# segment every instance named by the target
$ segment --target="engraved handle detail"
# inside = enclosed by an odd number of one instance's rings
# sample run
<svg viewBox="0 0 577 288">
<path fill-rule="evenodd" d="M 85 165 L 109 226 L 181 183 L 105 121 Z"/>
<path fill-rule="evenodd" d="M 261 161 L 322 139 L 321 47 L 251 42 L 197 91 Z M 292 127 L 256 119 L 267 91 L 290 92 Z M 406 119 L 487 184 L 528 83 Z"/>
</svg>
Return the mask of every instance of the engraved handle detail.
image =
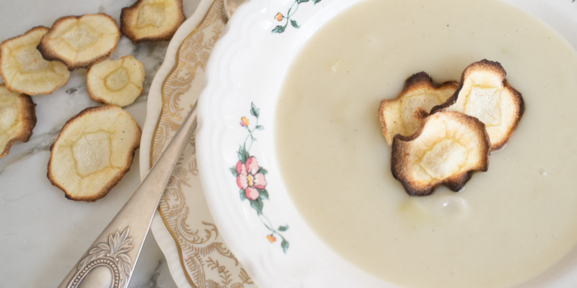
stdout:
<svg viewBox="0 0 577 288">
<path fill-rule="evenodd" d="M 128 237 L 130 228 L 128 227 L 121 233 L 117 232 L 109 235 L 108 243 L 102 242 L 96 244 L 88 251 L 88 255 L 81 259 L 78 265 L 76 273 L 67 288 L 79 288 L 83 282 L 91 287 L 98 286 L 115 288 L 124 287 L 131 274 L 132 261 L 130 257 L 127 253 L 132 249 L 132 238 Z M 100 267 L 107 268 L 111 278 L 106 277 L 106 269 L 96 269 Z M 93 271 L 94 277 L 89 276 Z"/>
</svg>

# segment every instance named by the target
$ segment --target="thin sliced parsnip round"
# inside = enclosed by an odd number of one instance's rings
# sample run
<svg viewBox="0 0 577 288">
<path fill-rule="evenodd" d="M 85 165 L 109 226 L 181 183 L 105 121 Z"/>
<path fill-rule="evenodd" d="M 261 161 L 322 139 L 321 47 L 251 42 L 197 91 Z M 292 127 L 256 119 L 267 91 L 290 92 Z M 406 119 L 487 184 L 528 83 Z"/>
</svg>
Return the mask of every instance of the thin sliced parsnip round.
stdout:
<svg viewBox="0 0 577 288">
<path fill-rule="evenodd" d="M 37 120 L 35 113 L 35 105 L 32 101 L 30 96 L 14 92 L 10 92 L 5 86 L 4 84 L 0 84 L 0 159 L 8 155 L 11 147 L 15 141 L 27 142 L 32 134 L 32 131 L 36 124 Z"/>
<path fill-rule="evenodd" d="M 128 171 L 132 163 L 134 154 L 140 143 L 141 128 L 128 112 L 115 105 L 105 105 L 99 107 L 87 108 L 66 123 L 52 147 L 50 160 L 48 166 L 48 177 L 52 184 L 63 190 L 67 198 L 78 201 L 95 201 L 105 196 L 122 178 Z"/>
<path fill-rule="evenodd" d="M 78 16 L 68 16 L 57 19 L 51 29 L 42 39 L 38 48 L 44 58 L 50 60 L 58 60 L 62 62 L 71 70 L 78 68 L 87 68 L 94 63 L 107 59 L 116 49 L 119 38 L 121 34 L 115 20 L 106 14 L 101 13 Z"/>
<path fill-rule="evenodd" d="M 416 133 L 408 137 L 397 134 L 394 138 L 392 146 L 391 167 L 393 176 L 400 181 L 408 194 L 412 196 L 424 196 L 432 194 L 437 185 L 444 184 L 454 191 L 459 191 L 470 178 L 473 171 L 487 171 L 489 163 L 489 157 L 491 146 L 488 134 L 483 123 L 475 118 L 459 112 L 441 112 L 429 115 L 422 123 Z"/>
<path fill-rule="evenodd" d="M 143 64 L 131 55 L 115 60 L 108 60 L 95 64 L 88 70 L 87 77 L 87 87 L 90 98 L 95 101 L 107 104 L 114 104 L 123 107 L 132 104 L 142 92 L 145 73 Z"/>
<path fill-rule="evenodd" d="M 477 118 L 484 123 L 491 140 L 492 150 L 497 150 L 503 147 L 506 143 L 519 122 L 524 112 L 524 101 L 521 94 L 516 90 L 505 80 L 506 72 L 499 62 L 485 60 L 470 64 L 464 71 L 461 78 L 461 85 L 455 94 L 444 103 L 431 109 L 431 114 L 441 111 L 458 111 Z"/>
<path fill-rule="evenodd" d="M 36 95 L 40 94 L 45 95 L 53 93 L 56 89 L 66 84 L 70 76 L 70 74 L 65 65 L 57 61 L 46 61 L 35 47 L 40 43 L 41 39 L 49 30 L 49 28 L 40 26 L 31 29 L 23 35 L 5 41 L 0 44 L 0 74 L 3 78 L 7 89 L 13 91 L 30 95 Z"/>
<path fill-rule="evenodd" d="M 409 136 L 416 132 L 425 117 L 427 117 L 432 108 L 443 103 L 452 96 L 459 86 L 459 83 L 455 81 L 449 81 L 445 82 L 440 85 L 435 85 L 429 75 L 424 72 L 420 72 L 411 76 L 405 81 L 405 85 L 402 91 L 395 99 L 391 100 L 386 99 L 381 102 L 379 110 L 379 117 L 382 128 L 382 132 L 388 144 L 391 145 L 395 135 L 399 134 L 405 136 Z"/>
<path fill-rule="evenodd" d="M 132 6 L 122 8 L 121 19 L 121 27 L 122 33 L 132 40 L 133 44 L 146 41 L 163 41 L 170 40 L 176 31 L 186 19 L 183 11 L 182 0 L 140 0 Z"/>
</svg>

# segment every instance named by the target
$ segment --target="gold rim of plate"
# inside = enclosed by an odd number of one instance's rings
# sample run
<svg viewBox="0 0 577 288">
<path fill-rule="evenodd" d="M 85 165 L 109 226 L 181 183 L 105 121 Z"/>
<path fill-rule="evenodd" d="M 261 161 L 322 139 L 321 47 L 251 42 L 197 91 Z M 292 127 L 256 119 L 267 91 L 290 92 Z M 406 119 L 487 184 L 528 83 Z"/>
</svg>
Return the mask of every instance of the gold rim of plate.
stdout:
<svg viewBox="0 0 577 288">
<path fill-rule="evenodd" d="M 193 137 L 180 158 L 160 202 L 158 211 L 168 231 L 174 240 L 179 254 L 180 263 L 184 270 L 185 277 L 191 286 L 196 288 L 221 287 L 239 288 L 246 287 L 256 287 L 248 274 L 224 243 L 212 221 L 198 220 L 191 216 L 192 210 L 187 203 L 184 189 L 200 188 L 196 158 L 195 137 Z M 162 82 L 161 93 L 161 111 L 153 132 L 149 154 L 149 169 L 153 166 L 180 126 L 201 91 L 199 89 L 191 98 L 182 97 L 192 89 L 201 87 L 208 59 L 217 40 L 221 37 L 228 20 L 225 14 L 223 0 L 214 0 L 207 13 L 196 27 L 180 44 L 176 52 L 175 64 Z M 195 226 L 204 228 L 204 232 L 193 228 L 186 220 L 199 222 Z M 193 193 L 203 193 L 201 190 Z"/>
</svg>

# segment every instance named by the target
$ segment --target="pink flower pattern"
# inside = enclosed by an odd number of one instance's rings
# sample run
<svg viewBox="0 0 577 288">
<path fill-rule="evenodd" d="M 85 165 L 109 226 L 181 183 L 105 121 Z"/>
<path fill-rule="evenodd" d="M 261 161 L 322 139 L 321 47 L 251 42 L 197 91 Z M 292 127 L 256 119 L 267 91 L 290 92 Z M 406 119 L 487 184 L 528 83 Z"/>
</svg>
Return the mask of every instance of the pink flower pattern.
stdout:
<svg viewBox="0 0 577 288">
<path fill-rule="evenodd" d="M 269 200 L 269 193 L 267 190 L 267 181 L 265 175 L 269 172 L 259 165 L 256 156 L 251 156 L 250 151 L 256 139 L 254 134 L 255 132 L 264 130 L 264 126 L 258 124 L 259 120 L 260 110 L 252 102 L 250 112 L 254 119 L 254 124 L 250 126 L 251 122 L 247 117 L 241 117 L 240 126 L 248 132 L 243 144 L 241 144 L 237 152 L 238 160 L 235 166 L 229 168 L 231 173 L 236 177 L 236 183 L 239 189 L 239 194 L 241 201 L 248 200 L 252 208 L 257 212 L 258 218 L 269 231 L 271 234 L 267 235 L 266 237 L 270 243 L 275 243 L 278 236 L 280 240 L 280 245 L 284 253 L 288 253 L 289 243 L 283 235 L 289 228 L 288 224 L 280 226 L 275 226 L 263 212 L 264 204 L 263 200 Z"/>
<path fill-rule="evenodd" d="M 237 179 L 237 184 L 240 189 L 244 189 L 245 194 L 247 199 L 252 200 L 256 200 L 260 195 L 258 189 L 265 189 L 267 184 L 264 174 L 259 173 L 260 168 L 257 161 L 256 157 L 252 156 L 244 164 L 239 160 L 236 166 L 236 170 L 238 174 Z"/>
</svg>

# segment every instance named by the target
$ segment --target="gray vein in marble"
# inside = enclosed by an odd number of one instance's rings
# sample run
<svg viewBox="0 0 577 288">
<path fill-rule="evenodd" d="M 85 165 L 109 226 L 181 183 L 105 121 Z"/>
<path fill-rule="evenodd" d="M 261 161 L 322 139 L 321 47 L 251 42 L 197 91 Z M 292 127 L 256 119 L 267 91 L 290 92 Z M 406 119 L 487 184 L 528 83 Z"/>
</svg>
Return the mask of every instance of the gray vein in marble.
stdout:
<svg viewBox="0 0 577 288">
<path fill-rule="evenodd" d="M 17 146 L 13 146 L 9 155 L 4 158 L 0 162 L 0 175 L 11 165 L 24 158 L 35 154 L 41 152 L 49 151 L 51 146 L 56 139 L 61 129 L 56 129 L 58 130 L 53 130 L 47 133 L 35 136 L 33 135 L 27 143 L 21 143 Z"/>
<path fill-rule="evenodd" d="M 38 191 L 35 192 L 27 194 L 12 198 L 8 197 L 2 197 L 2 203 L 7 202 L 15 202 L 30 196 L 34 195 L 38 193 Z M 17 235 L 14 233 L 12 234 L 5 234 L 8 235 Z"/>
<path fill-rule="evenodd" d="M 161 259 L 160 261 L 159 259 L 158 264 L 151 276 L 149 280 L 149 283 L 143 284 L 145 285 L 140 285 L 134 288 L 154 288 L 158 287 L 158 279 L 160 275 L 160 270 L 162 263 Z"/>
<path fill-rule="evenodd" d="M 150 276 L 145 283 L 131 283 L 128 288 L 176 288 L 176 285 L 172 279 L 170 275 L 168 267 L 165 258 L 159 260 L 153 272 L 149 274 Z"/>
</svg>

